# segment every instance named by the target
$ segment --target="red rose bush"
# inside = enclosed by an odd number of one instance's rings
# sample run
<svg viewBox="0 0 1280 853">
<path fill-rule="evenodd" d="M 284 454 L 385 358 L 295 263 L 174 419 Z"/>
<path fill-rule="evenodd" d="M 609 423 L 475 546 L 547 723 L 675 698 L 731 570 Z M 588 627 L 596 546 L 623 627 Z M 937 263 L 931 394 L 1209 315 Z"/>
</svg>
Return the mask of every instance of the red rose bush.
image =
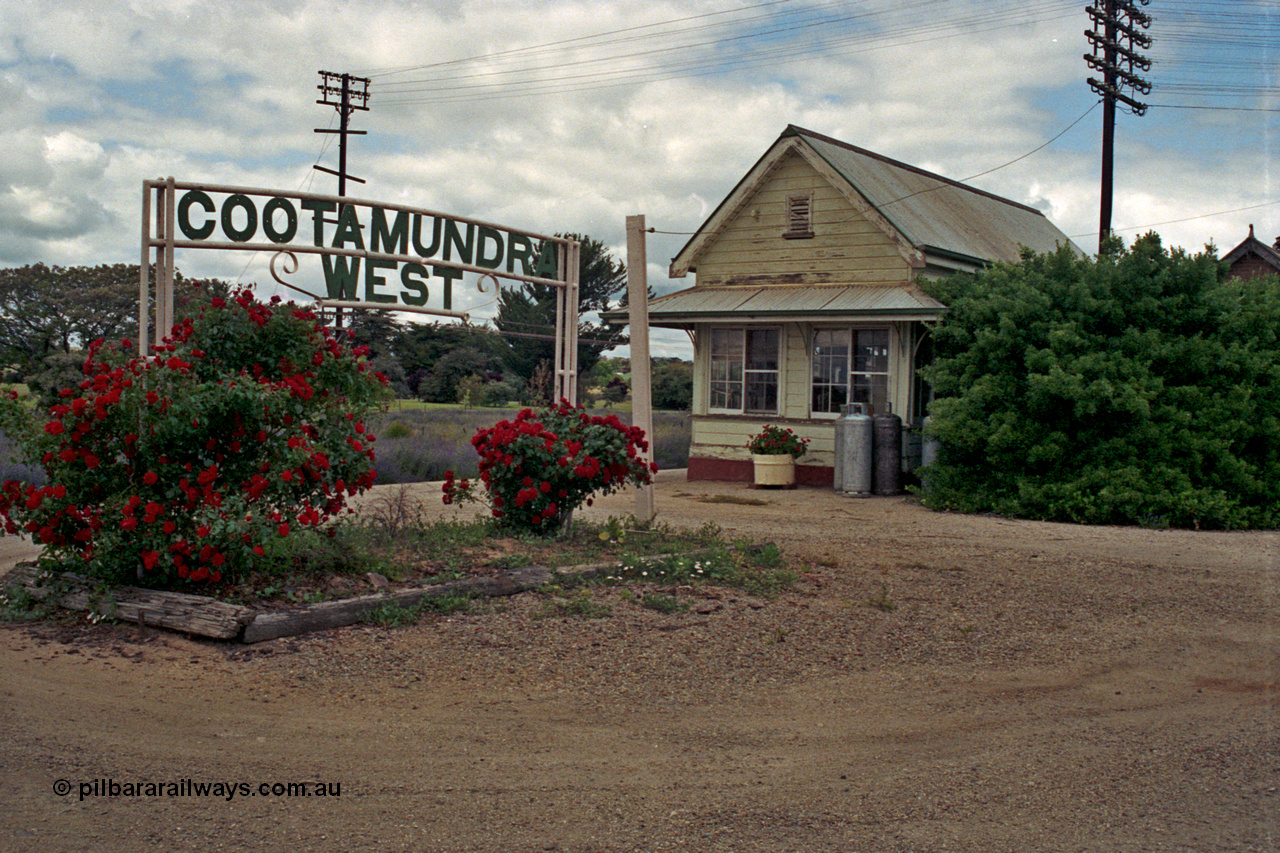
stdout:
<svg viewBox="0 0 1280 853">
<path fill-rule="evenodd" d="M 545 535 L 561 531 L 574 510 L 597 494 L 608 494 L 627 486 L 648 484 L 658 468 L 640 457 L 649 447 L 642 429 L 624 424 L 615 416 L 590 416 L 581 408 L 562 403 L 541 411 L 521 410 L 514 421 L 501 421 L 491 428 L 478 431 L 471 441 L 479 456 L 479 481 L 486 492 L 493 517 L 504 527 Z M 448 471 L 443 489 L 445 504 L 473 500 L 476 483 L 457 479 Z"/>
<path fill-rule="evenodd" d="M 217 299 L 197 318 L 182 321 L 150 357 L 139 357 L 130 341 L 90 346 L 80 387 L 65 389 L 43 427 L 30 427 L 30 416 L 11 398 L 0 409 L 0 428 L 21 443 L 30 462 L 41 464 L 48 478 L 45 486 L 9 481 L 0 486 L 0 511 L 7 534 L 25 532 L 44 547 L 42 563 L 108 581 L 158 586 L 228 580 L 270 560 L 273 546 L 292 531 L 321 526 L 344 510 L 347 499 L 374 483 L 372 439 L 361 418 L 383 404 L 386 381 L 369 369 L 363 352 L 340 345 L 309 311 L 278 301 L 263 303 L 243 291 L 229 301 Z"/>
</svg>

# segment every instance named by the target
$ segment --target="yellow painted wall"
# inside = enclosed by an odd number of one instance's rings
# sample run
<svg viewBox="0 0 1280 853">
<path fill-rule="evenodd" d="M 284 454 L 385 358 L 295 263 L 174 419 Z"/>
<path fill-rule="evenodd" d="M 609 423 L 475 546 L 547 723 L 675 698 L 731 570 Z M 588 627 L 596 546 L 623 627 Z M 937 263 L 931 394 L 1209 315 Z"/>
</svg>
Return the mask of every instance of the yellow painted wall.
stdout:
<svg viewBox="0 0 1280 853">
<path fill-rule="evenodd" d="M 912 270 L 892 241 L 850 203 L 821 175 L 800 156 L 793 153 L 785 157 L 751 198 L 742 205 L 716 238 L 695 261 L 698 286 L 754 283 L 757 276 L 790 277 L 787 283 L 800 284 L 847 283 L 893 285 L 912 279 Z M 814 238 L 785 240 L 788 195 L 813 193 Z"/>
<path fill-rule="evenodd" d="M 914 279 L 914 271 L 888 236 L 862 214 L 799 154 L 787 155 L 695 260 L 697 286 L 764 284 L 773 281 L 792 285 L 849 284 L 895 286 Z M 693 414 L 692 457 L 749 460 L 747 441 L 767 423 L 779 423 L 810 439 L 810 451 L 799 464 L 830 466 L 834 465 L 834 419 L 811 419 L 812 336 L 815 327 L 850 327 L 855 318 L 832 317 L 830 325 L 805 322 L 749 323 L 742 326 L 781 328 L 781 359 L 779 374 L 779 410 L 776 416 L 715 415 L 708 412 L 710 372 L 709 345 L 711 324 L 698 324 L 696 331 Z M 891 369 L 889 395 L 895 413 L 906 415 L 910 401 L 912 348 L 915 340 L 912 323 L 878 323 L 872 318 L 859 318 L 857 325 L 889 327 Z M 788 194 L 813 193 L 814 238 L 785 239 Z"/>
</svg>

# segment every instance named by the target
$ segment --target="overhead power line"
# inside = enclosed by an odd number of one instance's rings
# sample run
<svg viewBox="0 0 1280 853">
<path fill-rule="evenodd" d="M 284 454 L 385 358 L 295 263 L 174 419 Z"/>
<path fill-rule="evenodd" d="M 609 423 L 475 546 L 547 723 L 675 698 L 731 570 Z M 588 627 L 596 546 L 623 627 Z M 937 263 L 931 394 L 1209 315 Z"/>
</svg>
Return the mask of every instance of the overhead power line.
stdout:
<svg viewBox="0 0 1280 853">
<path fill-rule="evenodd" d="M 604 39 L 612 36 L 631 33 L 663 27 L 695 20 L 700 20 L 732 14 L 743 9 L 731 9 L 649 24 L 641 25 L 518 48 L 514 48 L 483 55 L 484 60 L 491 60 L 526 55 L 579 43 Z M 475 56 L 420 65 L 378 70 L 371 70 L 365 73 L 372 77 L 382 77 L 428 69 L 468 63 L 475 61 Z M 793 0 L 772 0 L 772 1 L 745 8 L 750 9 L 759 9 L 793 2 Z"/>
<path fill-rule="evenodd" d="M 861 8 L 854 14 L 831 14 L 827 7 L 777 17 L 775 24 L 744 29 L 742 20 L 717 23 L 720 34 L 702 32 L 707 27 L 670 29 L 570 46 L 571 54 L 553 51 L 558 43 L 417 67 L 413 70 L 438 69 L 438 73 L 409 81 L 384 82 L 384 105 L 445 103 L 585 91 L 659 80 L 727 73 L 762 66 L 771 67 L 830 52 L 841 54 L 903 46 L 1036 23 L 1079 13 L 1076 0 L 1038 0 L 1024 4 L 1012 15 L 1008 10 L 988 10 L 944 20 L 927 14 L 940 0 L 916 0 L 897 4 L 894 8 Z M 619 44 L 630 44 L 638 49 L 618 50 Z"/>
<path fill-rule="evenodd" d="M 1121 232 L 1136 231 L 1173 224 L 1226 215 L 1273 206 L 1280 204 L 1279 200 L 1226 210 L 1213 212 L 1175 219 L 1115 229 L 1112 230 L 1117 233 Z M 1091 233 L 1072 235 L 1072 239 L 1095 236 Z"/>
<path fill-rule="evenodd" d="M 1020 4 L 959 5 L 940 0 L 829 2 L 814 6 L 793 0 L 771 1 L 497 50 L 490 53 L 363 71 L 380 82 L 380 104 L 390 107 L 438 105 L 580 93 L 678 79 L 732 74 L 775 68 L 821 57 L 837 58 L 1073 18 L 1085 19 L 1079 0 L 1028 0 Z M 1149 10 L 1159 34 L 1150 51 L 1151 70 L 1145 75 L 1161 93 L 1163 108 L 1228 107 L 1244 112 L 1270 112 L 1280 95 L 1275 76 L 1275 45 L 1280 43 L 1280 14 L 1263 4 L 1232 0 L 1162 0 Z M 1136 4 L 1136 0 L 1093 0 L 1099 10 L 1107 3 Z"/>
</svg>

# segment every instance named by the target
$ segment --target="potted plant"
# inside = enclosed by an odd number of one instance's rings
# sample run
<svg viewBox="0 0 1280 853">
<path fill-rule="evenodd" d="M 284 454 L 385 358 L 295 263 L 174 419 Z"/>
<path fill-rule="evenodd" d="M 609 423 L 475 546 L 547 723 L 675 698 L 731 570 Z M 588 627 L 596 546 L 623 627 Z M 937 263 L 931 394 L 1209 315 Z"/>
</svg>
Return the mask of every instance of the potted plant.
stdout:
<svg viewBox="0 0 1280 853">
<path fill-rule="evenodd" d="M 795 485 L 795 460 L 805 454 L 809 440 L 796 435 L 793 430 L 769 424 L 750 439 L 747 446 L 752 455 L 755 485 L 766 487 L 790 487 Z"/>
</svg>

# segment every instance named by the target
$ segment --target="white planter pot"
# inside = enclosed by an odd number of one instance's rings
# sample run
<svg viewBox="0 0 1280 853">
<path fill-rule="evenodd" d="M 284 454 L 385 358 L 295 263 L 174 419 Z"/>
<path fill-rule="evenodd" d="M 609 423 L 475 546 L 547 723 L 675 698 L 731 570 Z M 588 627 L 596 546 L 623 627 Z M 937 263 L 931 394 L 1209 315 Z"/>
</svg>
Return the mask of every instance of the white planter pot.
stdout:
<svg viewBox="0 0 1280 853">
<path fill-rule="evenodd" d="M 754 481 L 757 486 L 768 487 L 789 487 L 795 485 L 795 460 L 790 454 L 774 455 L 766 455 L 752 454 L 754 469 Z"/>
</svg>

